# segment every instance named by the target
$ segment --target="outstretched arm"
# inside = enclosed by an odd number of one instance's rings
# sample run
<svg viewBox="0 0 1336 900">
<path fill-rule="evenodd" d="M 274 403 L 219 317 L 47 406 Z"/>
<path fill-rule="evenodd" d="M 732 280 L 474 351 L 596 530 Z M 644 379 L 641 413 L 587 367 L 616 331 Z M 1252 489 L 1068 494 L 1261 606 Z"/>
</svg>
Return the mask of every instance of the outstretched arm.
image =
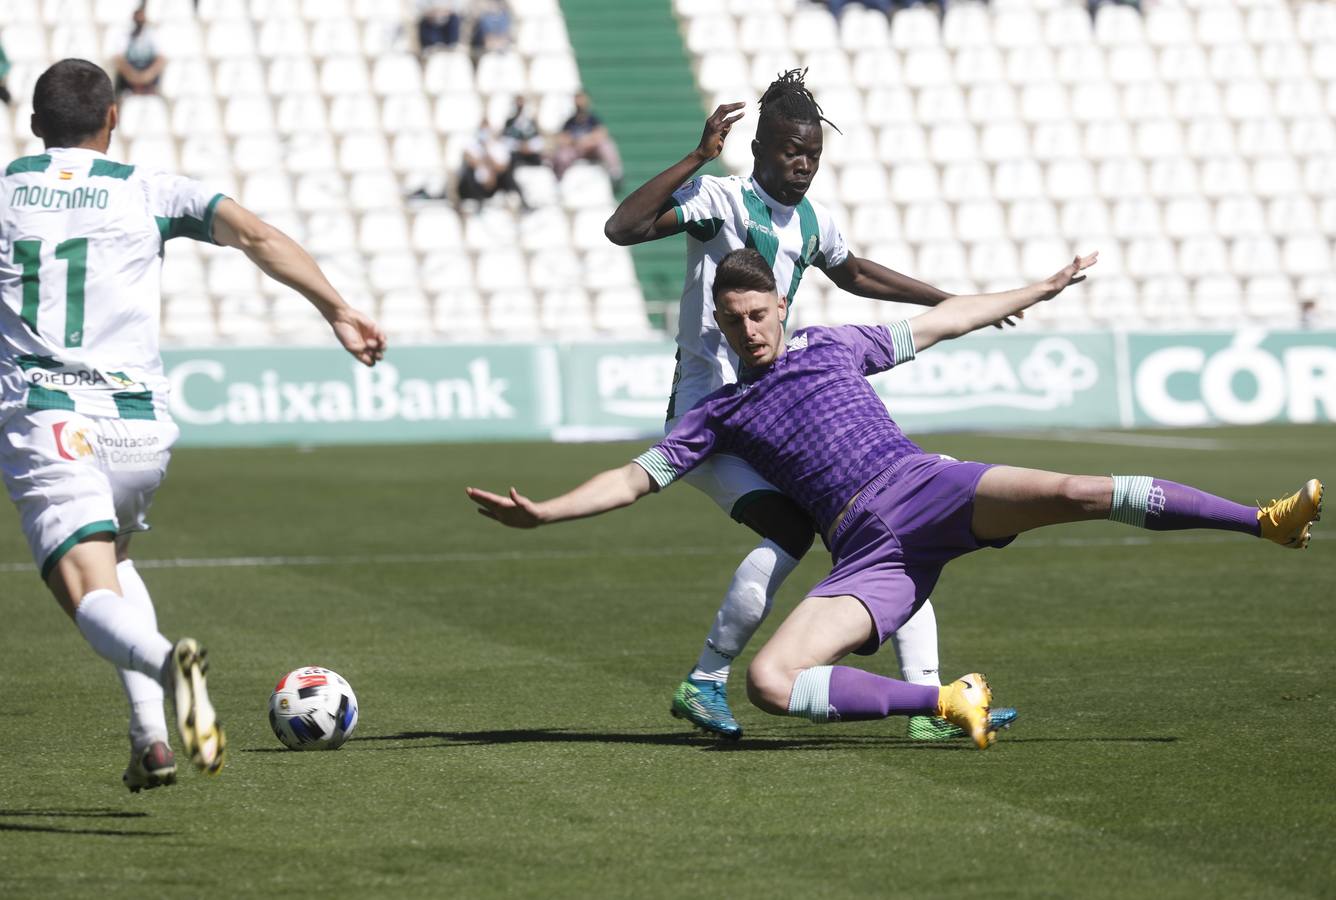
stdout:
<svg viewBox="0 0 1336 900">
<path fill-rule="evenodd" d="M 466 488 L 466 493 L 478 506 L 478 513 L 514 528 L 534 528 L 540 525 L 593 516 L 632 504 L 651 490 L 650 478 L 642 467 L 633 462 L 616 469 L 605 470 L 571 491 L 546 501 L 536 503 L 512 487 L 506 496 L 471 487 Z"/>
<path fill-rule="evenodd" d="M 839 265 L 827 268 L 825 272 L 840 289 L 864 297 L 880 300 L 911 303 L 926 306 L 934 306 L 950 297 L 948 293 L 933 286 L 899 273 L 871 260 L 856 257 L 852 252 Z"/>
<path fill-rule="evenodd" d="M 239 249 L 268 276 L 302 294 L 324 317 L 345 349 L 365 365 L 372 366 L 385 355 L 386 337 L 370 316 L 348 305 L 326 278 L 313 258 L 291 238 L 232 200 L 225 198 L 218 204 L 213 221 L 213 238 L 219 244 Z"/>
<path fill-rule="evenodd" d="M 1015 290 L 990 294 L 954 296 L 911 320 L 916 354 L 941 341 L 955 338 L 1019 313 L 1037 303 L 1053 298 L 1067 286 L 1084 280 L 1085 276 L 1078 273 L 1096 263 L 1098 254 L 1094 253 L 1085 257 L 1076 257 L 1071 264 L 1043 281 Z"/>
<path fill-rule="evenodd" d="M 626 246 L 666 237 L 685 229 L 671 209 L 667 209 L 674 191 L 693 176 L 699 169 L 722 152 L 723 144 L 732 126 L 743 114 L 735 112 L 745 105 L 740 102 L 720 105 L 707 120 L 698 147 L 681 160 L 652 178 L 625 198 L 605 224 L 605 236 L 615 244 Z"/>
</svg>

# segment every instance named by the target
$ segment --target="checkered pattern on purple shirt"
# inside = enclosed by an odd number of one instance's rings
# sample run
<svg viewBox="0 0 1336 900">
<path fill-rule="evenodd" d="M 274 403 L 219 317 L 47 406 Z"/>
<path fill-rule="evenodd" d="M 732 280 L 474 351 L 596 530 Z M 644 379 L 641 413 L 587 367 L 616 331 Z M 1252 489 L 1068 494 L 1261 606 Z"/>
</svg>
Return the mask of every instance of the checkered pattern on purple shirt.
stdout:
<svg viewBox="0 0 1336 900">
<path fill-rule="evenodd" d="M 809 512 L 824 531 L 861 487 L 901 457 L 924 452 L 905 436 L 865 377 L 913 358 L 912 335 L 906 322 L 889 326 L 815 327 L 798 331 L 789 339 L 787 351 L 770 367 L 743 372 L 739 383 L 719 389 L 685 415 L 664 439 L 636 460 L 662 488 L 714 453 L 729 453 L 745 459 L 755 470 Z"/>
</svg>

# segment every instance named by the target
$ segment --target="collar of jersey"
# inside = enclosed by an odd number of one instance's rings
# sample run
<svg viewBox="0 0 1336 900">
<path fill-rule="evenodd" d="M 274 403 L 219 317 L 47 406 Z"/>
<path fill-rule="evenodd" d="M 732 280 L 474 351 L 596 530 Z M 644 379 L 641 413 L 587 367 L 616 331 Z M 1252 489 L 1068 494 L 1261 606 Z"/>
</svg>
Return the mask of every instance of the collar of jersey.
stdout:
<svg viewBox="0 0 1336 900">
<path fill-rule="evenodd" d="M 65 154 L 83 155 L 87 155 L 95 157 L 106 158 L 106 154 L 91 148 L 77 147 L 61 147 L 57 148 L 50 148 L 42 152 L 49 155 L 54 154 L 67 155 Z"/>
<path fill-rule="evenodd" d="M 776 209 L 791 211 L 797 207 L 783 204 L 769 195 L 754 177 L 749 176 L 749 183 L 758 196 L 766 205 Z"/>
</svg>

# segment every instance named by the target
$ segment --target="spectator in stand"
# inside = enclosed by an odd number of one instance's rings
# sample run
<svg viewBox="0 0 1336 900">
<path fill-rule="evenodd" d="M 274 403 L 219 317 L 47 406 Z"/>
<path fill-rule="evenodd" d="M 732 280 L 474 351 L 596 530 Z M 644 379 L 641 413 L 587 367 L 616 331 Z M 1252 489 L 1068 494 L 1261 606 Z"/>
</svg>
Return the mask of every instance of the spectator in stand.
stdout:
<svg viewBox="0 0 1336 900">
<path fill-rule="evenodd" d="M 1141 11 L 1141 5 L 1140 0 L 1088 0 L 1088 7 L 1092 20 L 1096 18 L 1098 10 L 1101 6 L 1110 5 L 1130 6 L 1139 12 Z"/>
<path fill-rule="evenodd" d="M 424 55 L 437 48 L 450 49 L 457 45 L 460 39 L 462 22 L 459 10 L 459 0 L 418 0 L 418 36 L 420 53 Z"/>
<path fill-rule="evenodd" d="M 890 0 L 855 0 L 860 4 L 870 9 L 882 12 L 888 16 L 892 14 L 895 4 Z M 842 14 L 845 8 L 850 4 L 851 0 L 827 0 L 827 4 L 832 14 L 838 19 Z M 902 2 L 898 4 L 903 7 L 910 4 Z"/>
<path fill-rule="evenodd" d="M 1318 304 L 1316 299 L 1310 297 L 1301 299 L 1299 306 L 1299 319 L 1300 327 L 1305 330 L 1312 330 L 1318 327 Z"/>
<path fill-rule="evenodd" d="M 477 7 L 477 13 L 471 40 L 471 49 L 475 62 L 485 53 L 509 50 L 511 43 L 511 15 L 508 7 L 504 0 L 481 0 Z"/>
<path fill-rule="evenodd" d="M 4 51 L 3 46 L 0 46 L 0 101 L 8 105 L 11 103 L 11 96 L 6 83 L 7 77 L 12 65 L 8 59 Z"/>
<path fill-rule="evenodd" d="M 558 135 L 552 163 L 555 174 L 560 179 L 575 161 L 582 159 L 600 162 L 607 170 L 613 184 L 614 192 L 620 192 L 623 175 L 622 162 L 616 145 L 599 116 L 592 111 L 589 95 L 582 91 L 575 95 L 575 112 L 566 122 Z"/>
<path fill-rule="evenodd" d="M 457 185 L 457 196 L 461 206 L 466 201 L 474 201 L 481 207 L 482 202 L 503 191 L 513 194 L 517 199 L 522 209 L 527 212 L 530 208 L 514 176 L 514 159 L 507 143 L 485 122 L 478 130 L 473 139 L 465 148 Z"/>
<path fill-rule="evenodd" d="M 116 72 L 115 87 L 118 95 L 127 92 L 138 95 L 149 95 L 158 93 L 161 76 L 166 64 L 166 58 L 158 52 L 152 29 L 148 24 L 144 4 L 135 9 L 132 19 L 133 25 L 127 36 L 123 50 L 114 58 Z"/>
<path fill-rule="evenodd" d="M 544 141 L 535 120 L 526 107 L 526 99 L 522 96 L 515 96 L 513 109 L 502 130 L 502 135 L 511 153 L 515 165 L 542 165 L 546 160 Z"/>
</svg>

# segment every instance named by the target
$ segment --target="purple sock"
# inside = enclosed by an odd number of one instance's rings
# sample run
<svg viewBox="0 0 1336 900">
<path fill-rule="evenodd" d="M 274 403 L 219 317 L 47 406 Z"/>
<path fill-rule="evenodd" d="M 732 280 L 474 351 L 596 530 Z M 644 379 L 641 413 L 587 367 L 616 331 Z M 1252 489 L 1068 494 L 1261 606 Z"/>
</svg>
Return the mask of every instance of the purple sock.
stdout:
<svg viewBox="0 0 1336 900">
<path fill-rule="evenodd" d="M 917 685 L 877 675 L 855 668 L 836 666 L 832 668 L 829 688 L 829 706 L 840 721 L 857 721 L 879 719 L 892 715 L 936 714 L 939 688 L 931 685 Z"/>
<path fill-rule="evenodd" d="M 1216 529 L 1234 531 L 1260 537 L 1257 507 L 1242 505 L 1179 483 L 1147 476 L 1114 476 L 1114 493 L 1109 519 L 1154 530 Z"/>
</svg>

